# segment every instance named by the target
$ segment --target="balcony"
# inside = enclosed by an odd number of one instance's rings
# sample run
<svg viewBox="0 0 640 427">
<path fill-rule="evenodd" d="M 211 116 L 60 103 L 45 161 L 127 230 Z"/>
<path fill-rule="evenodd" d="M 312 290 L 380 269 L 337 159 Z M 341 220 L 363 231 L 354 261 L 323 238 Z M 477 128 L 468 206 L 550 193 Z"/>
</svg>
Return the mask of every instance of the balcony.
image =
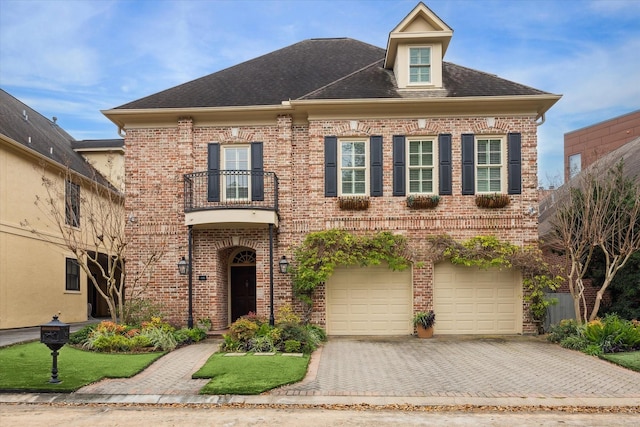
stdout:
<svg viewBox="0 0 640 427">
<path fill-rule="evenodd" d="M 278 178 L 274 172 L 227 170 L 212 171 L 198 172 L 184 175 L 184 202 L 185 224 L 202 228 L 264 227 L 270 224 L 278 225 Z"/>
</svg>

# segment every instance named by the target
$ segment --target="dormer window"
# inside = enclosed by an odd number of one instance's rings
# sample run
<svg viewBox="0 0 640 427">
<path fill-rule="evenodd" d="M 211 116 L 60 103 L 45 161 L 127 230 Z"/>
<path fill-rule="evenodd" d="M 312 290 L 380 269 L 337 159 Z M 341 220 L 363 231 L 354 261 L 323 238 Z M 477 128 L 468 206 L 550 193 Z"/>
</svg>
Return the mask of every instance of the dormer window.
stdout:
<svg viewBox="0 0 640 427">
<path fill-rule="evenodd" d="M 409 57 L 410 61 L 409 68 L 409 84 L 431 84 L 431 47 L 409 47 Z"/>
</svg>

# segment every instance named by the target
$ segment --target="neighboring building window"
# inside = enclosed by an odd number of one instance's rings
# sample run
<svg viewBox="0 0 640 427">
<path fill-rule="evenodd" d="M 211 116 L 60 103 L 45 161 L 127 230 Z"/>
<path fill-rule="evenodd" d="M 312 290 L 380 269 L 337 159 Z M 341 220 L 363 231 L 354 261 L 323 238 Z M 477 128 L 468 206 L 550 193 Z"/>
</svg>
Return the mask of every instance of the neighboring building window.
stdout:
<svg viewBox="0 0 640 427">
<path fill-rule="evenodd" d="M 581 154 L 580 153 L 569 156 L 569 179 L 570 179 L 577 175 L 581 170 Z"/>
<path fill-rule="evenodd" d="M 409 83 L 431 83 L 431 78 L 430 68 L 431 66 L 431 47 L 411 47 L 409 50 Z"/>
<path fill-rule="evenodd" d="M 224 172 L 225 176 L 224 195 L 224 199 L 229 200 L 249 200 L 250 188 L 250 171 L 251 171 L 249 158 L 250 154 L 250 147 L 246 146 L 229 146 L 224 148 Z"/>
<path fill-rule="evenodd" d="M 68 291 L 80 291 L 80 268 L 78 263 L 76 259 L 70 258 L 66 258 L 66 282 L 65 289 Z"/>
<path fill-rule="evenodd" d="M 437 188 L 436 175 L 434 172 L 434 165 L 436 164 L 435 153 L 435 145 L 434 140 L 428 139 L 422 139 L 418 140 L 408 140 L 408 160 L 409 194 L 415 194 L 426 193 L 433 194 Z"/>
<path fill-rule="evenodd" d="M 503 156 L 503 144 L 501 139 L 493 138 L 487 138 L 485 139 L 477 139 L 476 144 L 476 151 L 477 155 L 476 162 L 476 184 L 477 192 L 481 193 L 485 192 L 502 192 Z"/>
<path fill-rule="evenodd" d="M 366 141 L 340 141 L 339 145 L 340 173 L 339 172 L 341 195 L 366 195 L 367 187 L 367 170 Z"/>
<path fill-rule="evenodd" d="M 75 227 L 79 227 L 80 223 L 80 186 L 70 181 L 66 181 L 65 190 L 65 220 L 66 224 Z"/>
</svg>

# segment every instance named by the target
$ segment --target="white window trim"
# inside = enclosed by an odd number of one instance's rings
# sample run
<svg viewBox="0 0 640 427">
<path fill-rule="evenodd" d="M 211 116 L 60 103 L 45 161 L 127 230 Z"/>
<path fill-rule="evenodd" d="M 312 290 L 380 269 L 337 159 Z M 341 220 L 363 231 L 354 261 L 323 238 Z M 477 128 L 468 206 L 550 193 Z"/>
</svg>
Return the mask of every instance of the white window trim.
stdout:
<svg viewBox="0 0 640 427">
<path fill-rule="evenodd" d="M 434 49 L 432 45 L 409 45 L 407 51 L 407 87 L 429 86 L 433 85 L 433 55 Z M 429 82 L 411 82 L 411 48 L 429 48 Z"/>
<path fill-rule="evenodd" d="M 338 160 L 337 164 L 338 170 L 338 196 L 353 197 L 360 197 L 370 195 L 370 175 L 371 171 L 370 166 L 370 143 L 369 138 L 346 138 L 338 140 Z M 342 162 L 342 142 L 363 142 L 365 149 L 365 164 L 364 168 L 365 172 L 365 189 L 363 194 L 342 194 L 342 173 L 343 169 Z M 349 169 L 355 169 L 354 167 Z"/>
<path fill-rule="evenodd" d="M 439 172 L 438 168 L 439 164 L 438 149 L 438 141 L 436 136 L 422 136 L 420 137 L 411 137 L 406 139 L 405 155 L 406 155 L 405 163 L 406 167 L 406 186 L 408 195 L 435 195 L 439 194 Z M 433 192 L 411 192 L 410 187 L 410 143 L 414 141 L 431 141 L 433 145 L 432 156 L 433 162 L 432 163 L 433 176 L 432 180 L 433 184 Z"/>
<path fill-rule="evenodd" d="M 475 135 L 474 146 L 474 173 L 476 194 L 506 194 L 507 182 L 508 177 L 507 174 L 507 158 L 506 135 Z M 478 167 L 484 167 L 487 165 L 479 165 L 477 160 L 478 152 L 478 140 L 491 140 L 496 139 L 500 140 L 501 153 L 500 176 L 500 191 L 480 191 L 478 184 Z M 491 165 L 488 167 L 498 167 L 495 165 Z"/>
<path fill-rule="evenodd" d="M 221 170 L 226 171 L 226 158 L 228 149 L 246 149 L 248 154 L 247 159 L 247 170 L 249 173 L 252 169 L 251 160 L 251 146 L 247 144 L 237 145 L 221 145 Z M 227 191 L 226 180 L 229 175 L 222 175 L 220 180 L 221 190 L 221 201 L 240 202 L 244 202 L 251 201 L 251 175 L 247 173 L 248 187 L 247 198 L 227 198 Z"/>
</svg>

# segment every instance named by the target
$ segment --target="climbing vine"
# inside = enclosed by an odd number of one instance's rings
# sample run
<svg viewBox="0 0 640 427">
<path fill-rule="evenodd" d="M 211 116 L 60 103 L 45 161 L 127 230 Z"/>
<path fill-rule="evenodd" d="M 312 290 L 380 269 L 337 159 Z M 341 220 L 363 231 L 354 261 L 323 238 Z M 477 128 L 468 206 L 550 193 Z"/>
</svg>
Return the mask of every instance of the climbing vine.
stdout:
<svg viewBox="0 0 640 427">
<path fill-rule="evenodd" d="M 352 234 L 346 231 L 333 229 L 308 234 L 302 244 L 295 251 L 295 258 L 298 262 L 292 267 L 293 277 L 293 289 L 296 296 L 310 307 L 312 303 L 312 295 L 317 286 L 327 280 L 338 265 L 350 265 L 367 266 L 378 265 L 385 261 L 391 270 L 403 270 L 410 266 L 406 237 L 388 232 L 381 232 L 374 235 L 361 236 Z"/>
</svg>

